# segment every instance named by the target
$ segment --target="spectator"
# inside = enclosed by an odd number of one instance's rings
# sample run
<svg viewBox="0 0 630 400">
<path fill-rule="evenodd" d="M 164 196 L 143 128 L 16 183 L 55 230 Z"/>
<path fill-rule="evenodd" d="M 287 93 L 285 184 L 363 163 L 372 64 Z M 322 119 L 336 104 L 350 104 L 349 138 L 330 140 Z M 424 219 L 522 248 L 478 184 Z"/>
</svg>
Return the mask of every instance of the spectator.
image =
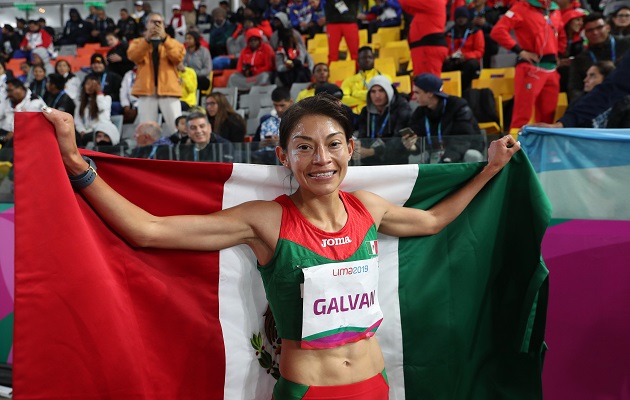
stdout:
<svg viewBox="0 0 630 400">
<path fill-rule="evenodd" d="M 584 92 L 587 93 L 591 92 L 597 85 L 601 84 L 610 73 L 615 69 L 615 64 L 611 61 L 599 61 L 587 70 L 586 78 L 584 80 Z"/>
<path fill-rule="evenodd" d="M 120 92 L 120 101 L 122 109 L 123 119 L 123 124 L 132 124 L 135 122 L 138 112 L 137 106 L 138 98 L 132 94 L 132 88 L 136 78 L 136 69 L 134 68 L 126 73 L 122 81 Z"/>
<path fill-rule="evenodd" d="M 243 12 L 244 16 L 243 22 L 238 24 L 234 32 L 227 42 L 228 54 L 238 57 L 240 53 L 247 45 L 245 34 L 250 28 L 259 28 L 263 33 L 263 42 L 268 42 L 269 38 L 274 34 L 271 24 L 266 20 L 262 20 L 257 16 L 252 8 L 246 7 Z"/>
<path fill-rule="evenodd" d="M 190 144 L 192 143 L 188 135 L 186 125 L 186 116 L 180 116 L 176 118 L 175 123 L 177 130 L 176 132 L 169 136 L 169 140 L 170 140 L 172 144 L 177 146 L 182 145 Z"/>
<path fill-rule="evenodd" d="M 120 139 L 121 135 L 117 127 L 110 121 L 99 121 L 94 127 L 94 144 L 98 147 L 97 151 L 105 152 L 114 154 L 119 153 L 122 148 Z"/>
<path fill-rule="evenodd" d="M 68 61 L 62 59 L 58 60 L 55 66 L 55 72 L 60 75 L 64 77 L 65 81 L 64 92 L 74 101 L 75 105 L 79 103 L 80 99 L 81 83 L 80 79 L 74 74 L 71 71 L 71 67 Z"/>
<path fill-rule="evenodd" d="M 358 61 L 359 69 L 358 73 L 343 80 L 341 87 L 344 93 L 343 103 L 352 108 L 358 115 L 366 102 L 368 89 L 366 84 L 374 77 L 382 74 L 374 66 L 374 55 L 371 47 L 365 46 L 360 49 Z"/>
<path fill-rule="evenodd" d="M 105 9 L 101 7 L 97 7 L 96 12 L 96 18 L 93 22 L 92 30 L 90 36 L 89 43 L 99 43 L 103 46 L 107 46 L 107 43 L 105 39 L 106 32 L 114 32 L 116 29 L 116 25 L 112 18 L 108 17 L 106 14 Z"/>
<path fill-rule="evenodd" d="M 550 10 L 552 0 L 529 0 L 515 3 L 510 10 L 497 23 L 491 33 L 492 38 L 500 45 L 506 49 L 512 51 L 518 55 L 514 84 L 514 105 L 510 128 L 520 128 L 530 121 L 535 106 L 536 121 L 553 122 L 559 91 L 559 75 L 556 70 L 558 57 L 565 50 L 566 44 L 566 37 L 559 11 Z M 512 30 L 516 37 L 515 41 L 512 35 Z"/>
<path fill-rule="evenodd" d="M 95 6 L 94 5 L 90 5 L 89 8 L 89 13 L 87 17 L 86 16 L 86 21 L 89 21 L 93 26 L 94 24 L 98 18 L 98 8 Z"/>
<path fill-rule="evenodd" d="M 467 7 L 460 7 L 455 10 L 455 23 L 451 29 L 446 34 L 446 39 L 449 50 L 449 54 L 443 65 L 442 71 L 461 71 L 462 91 L 471 88 L 472 80 L 479 77 L 483 55 L 485 50 L 485 43 L 483 32 L 475 27 L 470 23 L 468 11 Z"/>
<path fill-rule="evenodd" d="M 233 143 L 239 143 L 244 142 L 246 131 L 246 123 L 242 116 L 235 111 L 223 93 L 214 92 L 206 97 L 206 109 L 209 121 L 214 132 Z"/>
<path fill-rule="evenodd" d="M 50 62 L 50 56 L 47 50 L 43 48 L 34 48 L 30 55 L 31 66 L 42 66 L 44 69 L 46 75 L 54 72 L 54 68 Z M 29 85 L 33 80 L 33 72 L 32 67 L 28 73 L 26 81 Z"/>
<path fill-rule="evenodd" d="M 420 106 L 412 113 L 410 127 L 418 138 L 408 137 L 401 142 L 413 154 L 419 154 L 421 150 L 416 141 L 419 137 L 426 141 L 427 150 L 420 154 L 421 160 L 424 163 L 479 162 L 483 160 L 484 143 L 477 123 L 470 108 L 464 99 L 454 96 L 449 96 L 442 91 L 442 79 L 432 74 L 425 73 L 414 78 L 414 97 Z"/>
<path fill-rule="evenodd" d="M 174 30 L 175 34 L 174 38 L 181 43 L 185 42 L 184 41 L 187 28 L 186 21 L 181 11 L 180 5 L 176 4 L 172 6 L 172 13 L 173 15 L 169 23 L 169 24 Z"/>
<path fill-rule="evenodd" d="M 446 4 L 447 0 L 427 1 L 407 0 L 399 0 L 403 10 L 412 15 L 412 19 L 408 38 L 414 70 L 414 75 L 419 75 L 426 72 L 439 76 L 441 72 L 443 63 L 448 54 L 448 49 L 444 34 L 444 21 L 446 21 Z"/>
<path fill-rule="evenodd" d="M 20 63 L 20 70 L 22 71 L 22 75 L 15 77 L 24 83 L 27 83 L 27 79 L 30 75 L 32 76 L 30 64 L 25 61 Z"/>
<path fill-rule="evenodd" d="M 283 86 L 289 87 L 294 83 L 299 83 L 310 82 L 311 78 L 310 65 L 312 61 L 302 41 L 298 41 L 293 34 L 294 29 L 286 29 L 282 28 L 275 32 L 279 34 L 275 58 L 277 77 Z"/>
<path fill-rule="evenodd" d="M 345 38 L 350 56 L 353 60 L 357 60 L 359 56 L 359 38 L 358 27 L 356 20 L 358 9 L 358 1 L 349 1 L 347 2 L 330 0 L 324 4 L 325 15 L 327 26 L 327 30 L 329 50 L 329 63 L 338 60 L 340 42 L 342 37 Z"/>
<path fill-rule="evenodd" d="M 185 148 L 180 150 L 180 160 L 219 162 L 234 162 L 234 156 L 233 145 L 226 139 L 212 132 L 212 128 L 205 113 L 199 112 L 194 112 L 187 116 L 186 121 L 188 134 L 194 144 L 191 149 Z"/>
<path fill-rule="evenodd" d="M 46 71 L 42 65 L 35 65 L 32 67 L 33 79 L 29 86 L 29 88 L 34 96 L 44 99 L 46 95 L 46 85 L 47 81 L 46 76 Z"/>
<path fill-rule="evenodd" d="M 630 35 L 630 5 L 624 4 L 619 7 L 611 16 L 610 18 L 611 34 L 619 38 L 624 37 Z"/>
<path fill-rule="evenodd" d="M 352 124 L 353 132 L 357 133 L 359 124 L 359 115 L 355 114 L 351 108 L 346 105 L 342 103 L 343 96 L 343 92 L 341 88 L 334 84 L 327 82 L 316 86 L 314 94 L 315 96 L 321 93 L 327 93 L 334 97 L 338 100 L 339 105 L 343 108 L 348 118 Z"/>
<path fill-rule="evenodd" d="M 91 29 L 91 23 L 82 19 L 81 16 L 76 8 L 70 8 L 69 15 L 70 19 L 66 23 L 62 35 L 58 42 L 59 45 L 71 45 L 73 44 L 82 47 L 87 42 Z"/>
<path fill-rule="evenodd" d="M 46 86 L 47 90 L 47 94 L 44 99 L 46 104 L 50 107 L 66 112 L 69 114 L 74 115 L 75 108 L 75 104 L 71 97 L 66 93 L 65 89 L 66 79 L 61 75 L 57 73 L 49 74 Z"/>
<path fill-rule="evenodd" d="M 131 17 L 136 21 L 137 31 L 138 35 L 141 36 L 144 34 L 146 27 L 146 19 L 148 15 L 144 9 L 144 1 L 134 1 L 134 6 L 135 10 Z"/>
<path fill-rule="evenodd" d="M 295 38 L 296 42 L 304 46 L 304 42 L 301 34 L 296 30 L 292 27 L 287 14 L 283 12 L 277 12 L 273 19 L 273 25 L 276 30 L 272 34 L 269 40 L 269 43 L 274 50 L 278 49 L 281 34 L 285 35 L 285 36 L 289 34 L 289 31 Z"/>
<path fill-rule="evenodd" d="M 319 63 L 314 66 L 312 75 L 314 82 L 306 89 L 300 91 L 296 99 L 296 103 L 297 102 L 305 98 L 310 97 L 314 95 L 316 86 L 318 86 L 328 82 L 329 76 L 329 68 L 327 64 L 323 63 Z"/>
<path fill-rule="evenodd" d="M 14 116 L 15 112 L 21 112 L 25 111 L 36 112 L 40 112 L 45 103 L 39 97 L 32 95 L 31 91 L 18 79 L 11 79 L 6 82 L 6 87 L 7 101 L 0 102 L 0 144 L 7 147 L 12 147 L 12 140 L 14 132 Z"/>
<path fill-rule="evenodd" d="M 214 23 L 211 29 L 209 42 L 213 57 L 220 55 L 227 55 L 227 41 L 231 36 L 236 28 L 226 17 L 227 14 L 223 8 L 217 7 L 212 12 L 212 16 Z"/>
<path fill-rule="evenodd" d="M 166 34 L 163 20 L 161 15 L 157 13 L 151 13 L 148 19 L 148 25 L 144 38 L 133 40 L 129 47 L 128 54 L 129 59 L 137 64 L 137 78 L 133 86 L 132 94 L 138 97 L 138 112 L 140 121 L 157 121 L 159 107 L 163 117 L 168 132 L 175 132 L 174 120 L 181 114 L 181 106 L 179 100 L 182 94 L 176 67 L 183 61 L 185 54 L 184 46 Z"/>
<path fill-rule="evenodd" d="M 21 40 L 19 35 L 16 33 L 14 28 L 8 24 L 4 24 L 2 30 L 2 37 L 0 43 L 0 53 L 1 57 L 5 62 L 12 58 L 15 51 L 19 49 L 20 44 Z"/>
<path fill-rule="evenodd" d="M 326 0 L 308 0 L 311 8 L 312 14 L 311 22 L 309 24 L 309 34 L 312 39 L 316 33 L 324 33 L 324 28 L 326 24 L 325 8 L 325 4 Z"/>
<path fill-rule="evenodd" d="M 372 35 L 377 32 L 380 27 L 389 27 L 400 26 L 402 21 L 402 9 L 397 0 L 375 0 L 375 5 L 366 13 L 359 13 L 357 17 L 359 20 L 361 25 L 367 27 L 368 31 L 369 42 L 372 42 Z"/>
<path fill-rule="evenodd" d="M 27 24 L 26 20 L 22 18 L 16 18 L 16 31 L 18 35 L 22 38 L 25 36 L 28 31 Z"/>
<path fill-rule="evenodd" d="M 242 90 L 247 90 L 256 85 L 266 85 L 271 83 L 271 75 L 274 68 L 274 63 L 275 53 L 269 44 L 262 42 L 262 32 L 256 28 L 251 28 L 246 33 L 246 37 L 248 45 L 241 53 L 237 66 L 237 71 L 230 76 L 228 82 L 228 87 L 236 87 Z"/>
<path fill-rule="evenodd" d="M 252 155 L 253 160 L 258 163 L 276 165 L 276 158 L 275 149 L 279 142 L 279 128 L 281 120 L 285 112 L 293 103 L 291 97 L 289 88 L 283 87 L 278 87 L 272 91 L 271 96 L 273 104 L 273 109 L 271 113 L 261 118 L 262 121 L 258 130 L 260 132 L 254 138 L 255 141 L 260 141 L 259 148 Z"/>
<path fill-rule="evenodd" d="M 498 9 L 493 7 L 488 6 L 486 0 L 473 0 L 471 9 L 469 7 L 469 18 L 473 26 L 483 31 L 485 46 L 483 58 L 483 66 L 487 68 L 491 68 L 491 57 L 498 53 L 498 45 L 490 36 L 492 29 L 500 17 L 500 13 Z"/>
<path fill-rule="evenodd" d="M 120 86 L 121 88 L 122 77 L 114 72 L 109 70 L 106 66 L 104 57 L 98 53 L 94 53 L 91 58 L 91 65 L 92 75 L 100 80 L 101 91 L 106 95 L 110 96 L 112 101 L 111 107 L 112 115 L 120 115 L 122 112 L 122 108 L 120 104 Z"/>
<path fill-rule="evenodd" d="M 40 30 L 46 31 L 50 36 L 53 40 L 53 43 L 55 40 L 55 30 L 51 27 L 46 25 L 46 20 L 43 18 L 38 18 L 37 22 L 40 28 Z"/>
<path fill-rule="evenodd" d="M 6 82 L 11 79 L 13 79 L 13 75 L 11 71 L 6 69 L 6 65 L 4 61 L 0 60 L 0 108 L 2 102 L 6 101 Z"/>
<path fill-rule="evenodd" d="M 262 17 L 266 20 L 271 20 L 275 17 L 278 12 L 282 12 L 286 14 L 287 10 L 287 4 L 286 0 L 268 0 L 268 4 L 263 13 Z"/>
<path fill-rule="evenodd" d="M 200 3 L 196 14 L 195 25 L 199 26 L 200 25 L 211 25 L 213 21 L 212 20 L 211 16 L 207 13 L 207 8 L 206 4 L 202 3 Z"/>
<path fill-rule="evenodd" d="M 20 51 L 14 54 L 14 58 L 28 58 L 32 50 L 39 47 L 43 48 L 48 51 L 49 54 L 55 54 L 54 46 L 52 37 L 45 31 L 40 29 L 39 24 L 34 20 L 29 20 L 28 26 L 29 30 L 25 35 L 20 44 Z"/>
<path fill-rule="evenodd" d="M 356 143 L 353 155 L 353 160 L 360 160 L 361 165 L 375 165 L 397 163 L 408 163 L 408 155 L 400 140 L 398 133 L 409 125 L 411 113 L 411 108 L 407 100 L 397 92 L 388 78 L 384 76 L 375 76 L 368 84 L 367 104 L 361 112 L 359 119 L 359 139 Z"/>
<path fill-rule="evenodd" d="M 599 61 L 609 60 L 615 62 L 622 57 L 630 47 L 630 38 L 622 38 L 616 39 L 610 33 L 610 27 L 605 21 L 603 16 L 597 12 L 584 17 L 584 34 L 588 41 L 588 47 L 575 57 L 569 69 L 568 88 L 567 94 L 571 103 L 583 95 L 583 81 L 589 67 Z"/>
<path fill-rule="evenodd" d="M 221 0 L 220 2 L 219 0 L 219 7 L 223 8 L 226 12 L 226 18 L 232 22 L 234 23 L 234 15 L 231 9 L 231 6 L 229 2 L 225 0 Z"/>
<path fill-rule="evenodd" d="M 138 37 L 138 28 L 137 23 L 134 18 L 130 17 L 128 10 L 125 8 L 121 8 L 119 12 L 120 18 L 116 25 L 115 33 L 119 39 L 128 42 Z"/>
<path fill-rule="evenodd" d="M 79 105 L 75 110 L 74 120 L 78 136 L 77 143 L 84 146 L 91 141 L 94 141 L 94 127 L 98 122 L 111 121 L 111 108 L 112 100 L 110 96 L 102 93 L 101 80 L 97 76 L 90 74 L 85 78 L 83 87 L 81 93 Z"/>
<path fill-rule="evenodd" d="M 181 111 L 188 111 L 192 107 L 197 106 L 197 98 L 196 94 L 197 90 L 197 77 L 195 71 L 191 68 L 187 67 L 181 62 L 177 67 L 179 79 L 182 91 L 182 96 L 180 97 Z"/>
<path fill-rule="evenodd" d="M 195 26 L 196 18 L 196 12 L 195 5 L 193 0 L 180 0 L 180 10 L 184 18 L 185 23 L 187 27 L 192 28 Z M 184 30 L 185 35 L 186 30 Z"/>
<path fill-rule="evenodd" d="M 454 13 L 457 8 L 464 6 L 467 4 L 467 0 L 447 0 L 446 7 L 447 22 L 447 26 L 448 28 L 451 24 L 451 23 L 455 21 L 455 17 Z"/>
<path fill-rule="evenodd" d="M 198 89 L 202 91 L 207 90 L 210 86 L 209 76 L 212 71 L 212 59 L 210 53 L 206 48 L 201 46 L 199 33 L 194 31 L 189 31 L 186 35 L 185 39 L 186 51 L 184 62 L 185 66 L 193 69 L 196 75 Z"/>
<path fill-rule="evenodd" d="M 162 137 L 160 127 L 156 121 L 146 121 L 140 123 L 135 130 L 134 137 L 137 145 L 131 153 L 131 157 L 136 158 L 161 159 L 169 159 L 170 148 L 173 143 L 168 137 Z"/>
<path fill-rule="evenodd" d="M 583 32 L 583 19 L 586 14 L 580 9 L 575 9 L 571 8 L 562 14 L 563 17 L 564 27 L 568 43 L 565 51 L 560 57 L 558 64 L 558 72 L 560 75 L 560 92 L 567 92 L 568 90 L 569 68 L 574 58 L 584 50 L 584 40 L 582 36 Z"/>
<path fill-rule="evenodd" d="M 114 32 L 108 32 L 106 35 L 106 41 L 111 50 L 108 50 L 106 58 L 107 62 L 107 69 L 122 78 L 126 73 L 128 71 L 134 68 L 135 64 L 128 59 L 127 52 L 129 46 L 127 42 L 120 41 Z"/>
<path fill-rule="evenodd" d="M 293 0 L 292 4 L 288 7 L 288 13 L 292 27 L 298 31 L 302 34 L 310 34 L 310 28 L 312 20 L 312 11 L 309 3 L 305 0 Z"/>
</svg>

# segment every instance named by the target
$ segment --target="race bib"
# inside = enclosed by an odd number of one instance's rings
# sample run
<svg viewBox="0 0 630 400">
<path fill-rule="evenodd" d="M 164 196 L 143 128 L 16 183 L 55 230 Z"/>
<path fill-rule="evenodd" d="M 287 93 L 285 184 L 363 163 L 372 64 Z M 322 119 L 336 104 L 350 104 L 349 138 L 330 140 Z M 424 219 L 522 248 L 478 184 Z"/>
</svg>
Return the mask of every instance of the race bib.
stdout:
<svg viewBox="0 0 630 400">
<path fill-rule="evenodd" d="M 382 312 L 379 305 L 377 293 L 378 279 L 378 257 L 366 260 L 325 264 L 303 269 L 304 279 L 302 338 L 301 348 L 332 348 L 373 336 L 382 320 Z"/>
</svg>

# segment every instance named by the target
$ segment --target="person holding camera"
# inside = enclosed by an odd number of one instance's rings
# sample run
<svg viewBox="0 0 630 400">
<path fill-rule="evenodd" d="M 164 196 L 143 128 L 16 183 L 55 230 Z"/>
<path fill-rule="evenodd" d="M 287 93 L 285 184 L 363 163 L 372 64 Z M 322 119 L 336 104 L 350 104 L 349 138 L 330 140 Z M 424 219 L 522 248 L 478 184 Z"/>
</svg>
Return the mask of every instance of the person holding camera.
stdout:
<svg viewBox="0 0 630 400">
<path fill-rule="evenodd" d="M 133 40 L 130 45 L 127 54 L 129 59 L 137 65 L 136 79 L 132 89 L 132 95 L 138 97 L 138 109 L 139 121 L 158 121 L 158 107 L 162 114 L 168 132 L 176 132 L 174 121 L 182 113 L 179 98 L 183 95 L 177 70 L 177 66 L 185 59 L 185 47 L 176 40 L 166 34 L 163 18 L 159 13 L 150 13 L 147 19 L 147 28 L 143 37 Z"/>
<path fill-rule="evenodd" d="M 274 67 L 275 52 L 269 44 L 262 41 L 263 35 L 262 31 L 257 28 L 251 28 L 245 32 L 247 46 L 242 50 L 237 65 L 237 71 L 231 75 L 228 81 L 228 87 L 236 87 L 241 90 L 248 90 L 254 86 L 270 84 Z"/>
</svg>

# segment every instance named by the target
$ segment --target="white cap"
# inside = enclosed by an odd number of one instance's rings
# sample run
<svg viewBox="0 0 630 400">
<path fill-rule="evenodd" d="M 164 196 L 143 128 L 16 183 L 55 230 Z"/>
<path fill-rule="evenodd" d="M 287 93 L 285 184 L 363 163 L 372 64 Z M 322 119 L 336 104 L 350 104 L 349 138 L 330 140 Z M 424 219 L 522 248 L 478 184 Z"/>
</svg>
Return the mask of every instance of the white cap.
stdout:
<svg viewBox="0 0 630 400">
<path fill-rule="evenodd" d="M 180 10 L 180 6 L 176 4 L 175 3 L 172 7 L 173 10 Z"/>
<path fill-rule="evenodd" d="M 143 1 L 136 1 L 135 4 L 137 6 L 143 6 Z"/>
</svg>

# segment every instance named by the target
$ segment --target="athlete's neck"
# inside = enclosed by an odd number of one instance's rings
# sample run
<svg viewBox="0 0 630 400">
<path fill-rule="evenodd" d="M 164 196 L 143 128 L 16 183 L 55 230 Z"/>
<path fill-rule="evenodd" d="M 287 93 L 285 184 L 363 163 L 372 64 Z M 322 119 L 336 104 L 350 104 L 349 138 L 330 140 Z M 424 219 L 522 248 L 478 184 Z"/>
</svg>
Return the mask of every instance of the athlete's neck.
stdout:
<svg viewBox="0 0 630 400">
<path fill-rule="evenodd" d="M 316 196 L 304 193 L 298 189 L 294 194 L 290 196 L 292 200 L 302 215 L 311 223 L 317 227 L 327 232 L 336 232 L 342 229 L 346 224 L 348 217 L 347 212 L 337 189 L 332 194 Z"/>
</svg>

